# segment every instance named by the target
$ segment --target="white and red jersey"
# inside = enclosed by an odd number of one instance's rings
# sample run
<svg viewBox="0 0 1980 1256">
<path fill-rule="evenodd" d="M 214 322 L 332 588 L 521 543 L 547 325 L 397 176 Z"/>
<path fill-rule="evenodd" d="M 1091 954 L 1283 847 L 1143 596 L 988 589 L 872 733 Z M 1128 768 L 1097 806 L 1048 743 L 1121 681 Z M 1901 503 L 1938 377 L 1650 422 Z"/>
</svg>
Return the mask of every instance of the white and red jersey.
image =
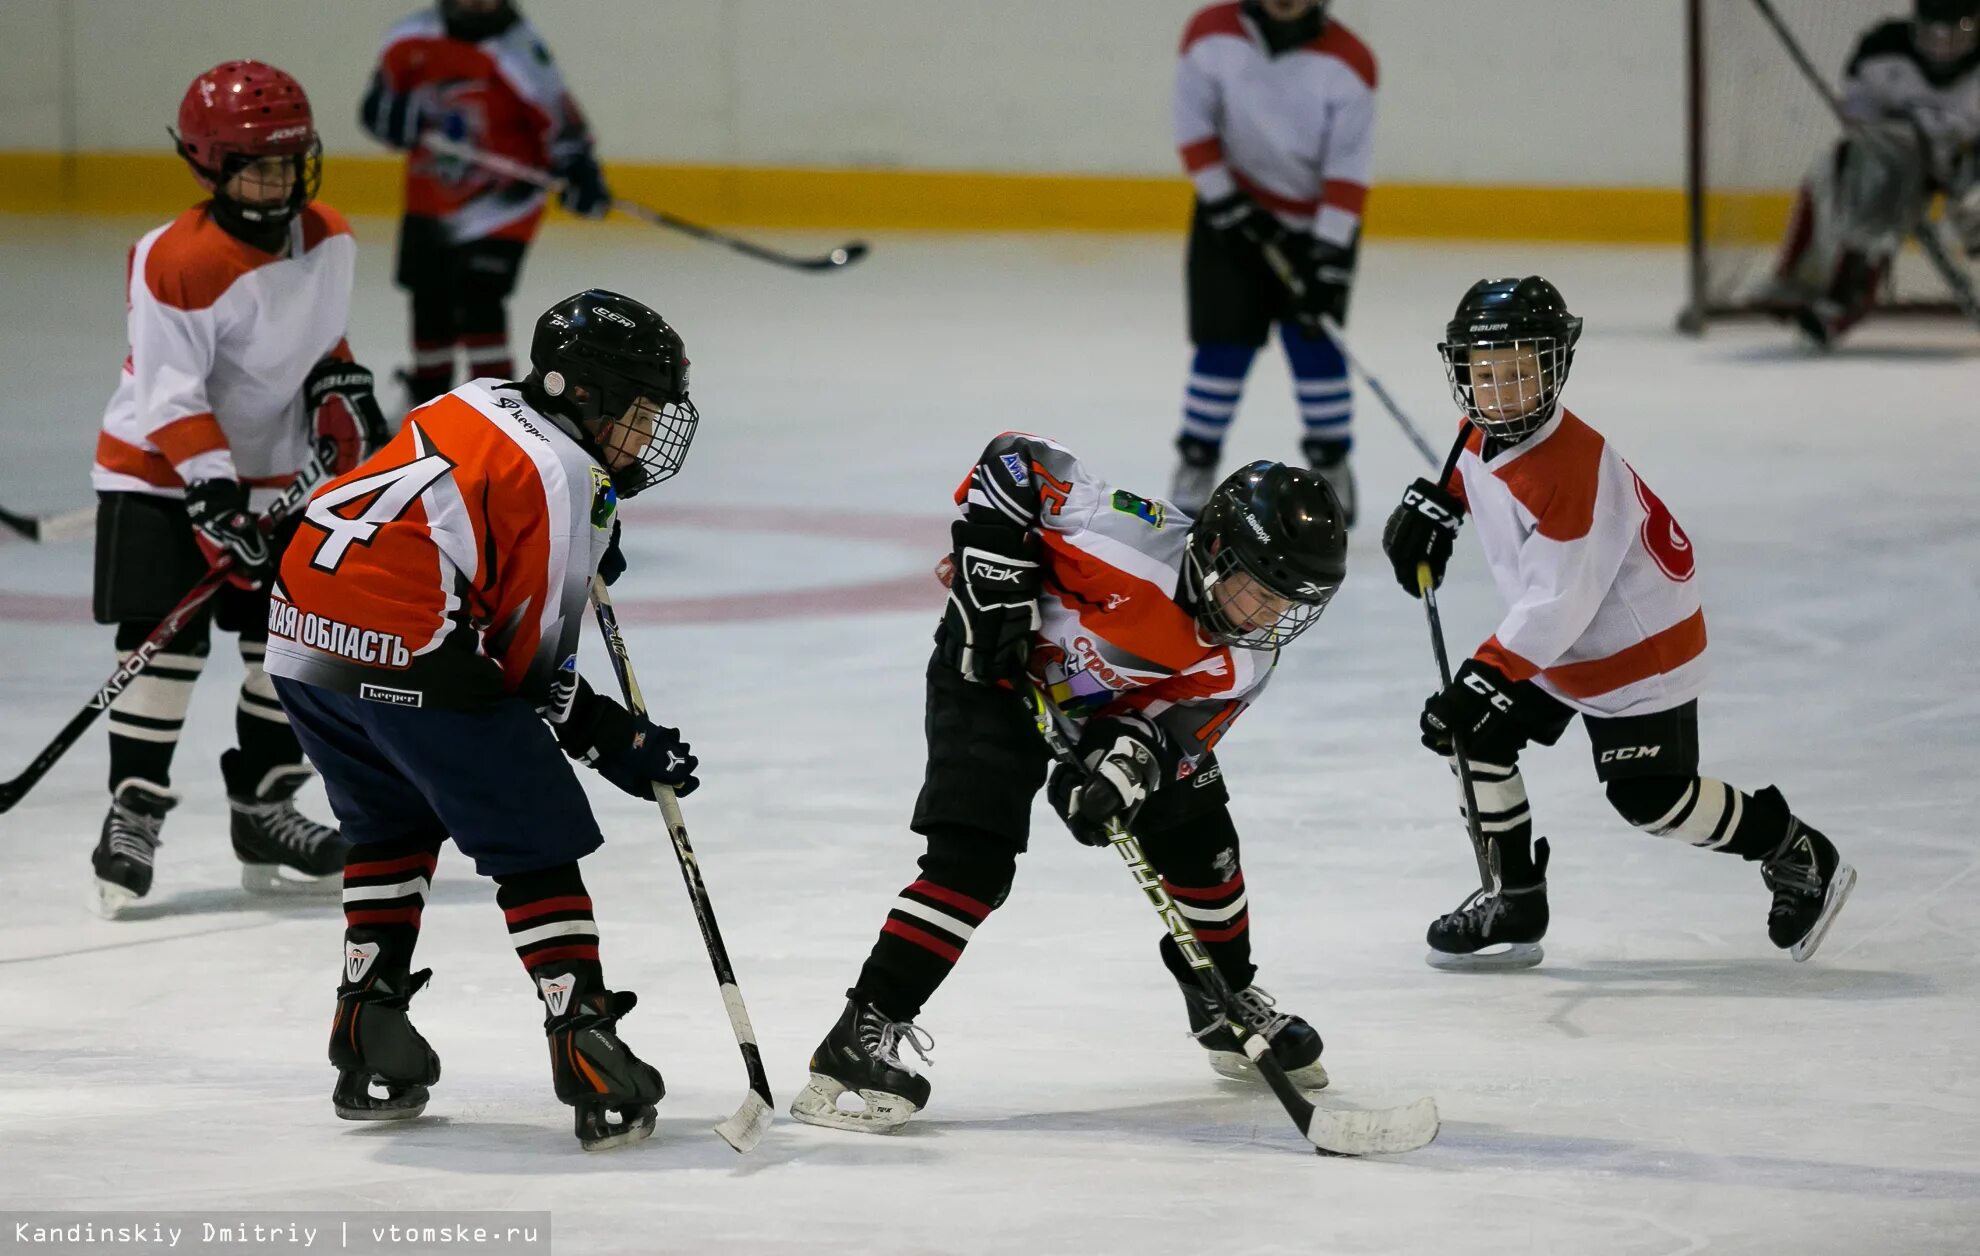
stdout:
<svg viewBox="0 0 1980 1256">
<path fill-rule="evenodd" d="M 1891 121 L 1917 125 L 1930 146 L 1934 178 L 1944 180 L 1955 167 L 1963 150 L 1980 142 L 1980 48 L 1948 66 L 1928 62 L 1916 51 L 1910 20 L 1893 20 L 1872 28 L 1861 38 L 1845 70 L 1843 112 L 1853 121 L 1866 124 Z"/>
<path fill-rule="evenodd" d="M 554 168 L 567 158 L 592 147 L 588 125 L 534 25 L 519 18 L 499 33 L 477 41 L 451 37 L 436 4 L 399 21 L 388 33 L 378 56 L 377 73 L 388 92 L 417 98 L 429 125 L 443 131 L 449 138 L 535 168 Z M 405 182 L 405 213 L 442 219 L 455 243 L 491 238 L 529 240 L 537 229 L 548 196 L 544 189 L 502 178 L 472 164 L 416 146 L 408 153 Z"/>
<path fill-rule="evenodd" d="M 956 501 L 968 522 L 1016 527 L 1036 534 L 1043 547 L 1042 625 L 1034 640 L 1029 671 L 1075 725 L 1098 716 L 1142 717 L 1159 733 L 1178 780 L 1189 775 L 1263 688 L 1276 662 L 1277 652 L 1206 644 L 1189 609 L 1180 603 L 1189 520 L 1163 504 L 1112 487 L 1086 471 L 1071 453 L 1050 439 L 1007 432 L 992 442 L 957 490 Z"/>
<path fill-rule="evenodd" d="M 609 542 L 618 502 L 609 474 L 577 441 L 563 421 L 532 409 L 513 386 L 485 377 L 411 412 L 398 435 L 374 456 L 313 494 L 271 593 L 267 672 L 392 705 L 472 708 L 507 695 L 522 694 L 554 721 L 562 721 L 577 685 L 576 652 L 591 579 Z"/>
<path fill-rule="evenodd" d="M 1691 542 L 1668 510 L 1603 436 L 1563 407 L 1530 438 L 1485 458 L 1482 435 L 1474 428 L 1461 456 L 1451 488 L 1465 502 L 1509 613 L 1474 655 L 1516 681 L 1529 680 L 1582 713 L 1619 717 L 1668 710 L 1698 697 L 1706 678 L 1706 635 Z"/>
<path fill-rule="evenodd" d="M 1291 227 L 1346 248 L 1357 234 L 1371 175 L 1377 68 L 1372 52 L 1346 27 L 1329 16 L 1317 40 L 1275 56 L 1237 2 L 1212 5 L 1195 14 L 1183 36 L 1174 91 L 1174 135 L 1184 164 L 1202 200 L 1214 201 L 1241 189 Z"/>
<path fill-rule="evenodd" d="M 202 203 L 147 234 L 131 249 L 127 263 L 128 351 L 116 389 L 104 412 L 91 478 L 95 489 L 182 497 L 185 483 L 214 478 L 238 479 L 250 487 L 256 507 L 265 506 L 293 480 L 311 454 L 311 427 L 300 394 L 310 368 L 326 357 L 349 358 L 345 337 L 355 265 L 355 245 L 343 216 L 325 204 L 311 203 L 291 222 L 287 253 L 269 254 L 226 233 Z"/>
</svg>

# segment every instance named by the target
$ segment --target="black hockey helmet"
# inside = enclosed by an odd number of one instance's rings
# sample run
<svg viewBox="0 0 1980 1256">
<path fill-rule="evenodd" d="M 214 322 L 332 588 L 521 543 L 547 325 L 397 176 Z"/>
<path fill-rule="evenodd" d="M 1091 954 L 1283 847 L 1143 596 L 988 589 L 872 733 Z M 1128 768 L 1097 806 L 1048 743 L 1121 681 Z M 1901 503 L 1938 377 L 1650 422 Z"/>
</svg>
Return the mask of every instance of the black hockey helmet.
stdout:
<svg viewBox="0 0 1980 1256">
<path fill-rule="evenodd" d="M 1914 45 L 1921 56 L 1939 66 L 1947 66 L 1973 53 L 1980 44 L 1980 0 L 1915 0 L 1912 32 Z"/>
<path fill-rule="evenodd" d="M 1554 414 L 1584 321 L 1570 313 L 1558 288 L 1540 276 L 1480 280 L 1463 297 L 1438 347 L 1455 400 L 1472 422 L 1491 435 L 1513 443 L 1541 428 Z M 1475 382 L 1473 368 L 1481 353 L 1489 354 L 1489 379 Z M 1481 405 L 1479 383 L 1487 396 Z"/>
<path fill-rule="evenodd" d="M 590 289 L 555 304 L 538 319 L 530 351 L 532 371 L 522 384 L 533 406 L 574 422 L 593 453 L 611 472 L 617 494 L 627 498 L 675 474 L 684 460 L 700 419 L 688 395 L 688 363 L 682 339 L 656 311 L 633 299 L 603 289 Z"/>
<path fill-rule="evenodd" d="M 439 9 L 447 37 L 474 43 L 499 36 L 521 19 L 511 0 L 439 0 Z"/>
<path fill-rule="evenodd" d="M 1262 649 L 1283 647 L 1317 621 L 1345 576 L 1348 531 L 1344 511 L 1327 481 L 1311 470 L 1260 460 L 1235 471 L 1215 489 L 1188 533 L 1185 571 L 1199 629 L 1216 644 Z"/>
</svg>

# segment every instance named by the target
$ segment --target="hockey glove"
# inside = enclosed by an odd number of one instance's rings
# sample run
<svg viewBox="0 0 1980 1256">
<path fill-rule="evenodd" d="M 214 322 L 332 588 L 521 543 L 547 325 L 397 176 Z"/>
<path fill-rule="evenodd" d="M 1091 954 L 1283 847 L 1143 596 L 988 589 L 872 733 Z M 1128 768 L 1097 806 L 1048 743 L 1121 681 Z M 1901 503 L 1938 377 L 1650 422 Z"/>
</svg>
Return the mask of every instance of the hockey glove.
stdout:
<svg viewBox="0 0 1980 1256">
<path fill-rule="evenodd" d="M 1496 668 L 1475 658 L 1466 660 L 1449 686 L 1426 701 L 1420 721 L 1422 745 L 1443 756 L 1452 754 L 1453 734 L 1461 741 L 1468 759 L 1498 764 L 1511 764 L 1528 739 L 1515 703 L 1513 683 Z"/>
<path fill-rule="evenodd" d="M 244 589 L 260 588 L 274 576 L 277 560 L 259 517 L 250 508 L 247 486 L 233 479 L 212 479 L 193 482 L 185 490 L 185 506 L 197 543 L 210 565 L 230 564 L 229 581 Z"/>
<path fill-rule="evenodd" d="M 1276 247 L 1285 255 L 1292 234 L 1275 216 L 1261 207 L 1241 190 L 1217 200 L 1203 202 L 1201 208 L 1204 222 L 1221 237 L 1234 242 L 1241 242 L 1261 251 L 1268 247 Z"/>
<path fill-rule="evenodd" d="M 1417 572 L 1419 564 L 1429 564 L 1432 588 L 1440 587 L 1455 539 L 1466 512 L 1462 501 L 1426 478 L 1417 478 L 1407 490 L 1400 504 L 1393 510 L 1386 523 L 1381 541 L 1401 586 L 1413 597 L 1421 597 Z"/>
<path fill-rule="evenodd" d="M 615 519 L 607 548 L 601 557 L 596 572 L 606 585 L 610 586 L 625 572 L 627 565 L 620 547 L 621 525 L 619 520 Z"/>
<path fill-rule="evenodd" d="M 1033 634 L 1042 624 L 1038 603 L 1042 578 L 1036 539 L 1028 533 L 996 524 L 973 524 L 959 520 L 952 525 L 954 548 L 948 602 L 937 638 L 939 657 L 971 681 L 985 683 L 1022 678 L 1029 658 Z"/>
<path fill-rule="evenodd" d="M 617 788 L 634 797 L 652 800 L 654 783 L 668 786 L 683 798 L 699 786 L 694 774 L 699 762 L 675 729 L 656 725 L 644 715 L 632 713 L 618 703 L 592 690 L 582 679 L 565 723 L 554 728 L 559 744 L 568 756 L 586 763 Z"/>
<path fill-rule="evenodd" d="M 1324 317 L 1342 325 L 1345 321 L 1356 262 L 1356 251 L 1316 239 L 1308 246 L 1302 270 L 1303 288 L 1295 294 L 1298 305 L 1296 316 L 1301 326 L 1311 334 L 1325 334 L 1319 320 Z"/>
<path fill-rule="evenodd" d="M 304 382 L 303 397 L 317 443 L 327 438 L 334 442 L 335 454 L 329 471 L 338 476 L 355 468 L 389 441 L 390 434 L 374 393 L 374 373 L 357 363 L 327 357 L 313 367 Z"/>
<path fill-rule="evenodd" d="M 408 92 L 400 92 L 390 88 L 381 70 L 375 73 L 360 106 L 360 123 L 373 137 L 395 149 L 408 150 L 416 145 L 427 126 L 438 120 L 431 117 L 431 92 L 423 88 Z"/>
<path fill-rule="evenodd" d="M 1091 721 L 1080 741 L 1078 756 L 1084 766 L 1079 768 L 1061 763 L 1054 770 L 1048 784 L 1048 798 L 1078 842 L 1097 847 L 1111 844 L 1110 826 L 1128 827 L 1147 797 L 1157 788 L 1163 774 L 1159 732 L 1144 720 L 1102 718 Z"/>
<path fill-rule="evenodd" d="M 598 165 L 589 151 L 581 151 L 558 166 L 554 172 L 565 183 L 559 194 L 560 205 L 568 212 L 584 218 L 603 218 L 609 208 L 611 198 Z"/>
</svg>

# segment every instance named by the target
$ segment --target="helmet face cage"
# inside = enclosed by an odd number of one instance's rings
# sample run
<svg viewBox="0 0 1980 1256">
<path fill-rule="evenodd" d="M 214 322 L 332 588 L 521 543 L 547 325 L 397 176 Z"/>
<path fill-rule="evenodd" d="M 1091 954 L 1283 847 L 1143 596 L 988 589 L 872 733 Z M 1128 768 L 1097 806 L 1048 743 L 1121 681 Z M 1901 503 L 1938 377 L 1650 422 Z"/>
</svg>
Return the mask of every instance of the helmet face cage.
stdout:
<svg viewBox="0 0 1980 1256">
<path fill-rule="evenodd" d="M 657 401 L 641 392 L 619 411 L 617 419 L 600 419 L 595 435 L 619 496 L 628 498 L 671 477 L 680 471 L 698 426 L 699 414 L 685 394 L 677 400 Z"/>
<path fill-rule="evenodd" d="M 1980 21 L 1970 14 L 1956 18 L 1949 15 L 1945 18 L 1922 18 L 1914 23 L 1914 44 L 1921 57 L 1940 65 L 1948 65 L 1968 55 L 1980 44 Z"/>
<path fill-rule="evenodd" d="M 1201 547 L 1192 540 L 1188 553 L 1198 604 L 1195 621 L 1205 638 L 1215 644 L 1251 649 L 1276 650 L 1288 644 L 1318 621 L 1339 585 L 1308 585 L 1315 593 L 1295 597 L 1279 592 L 1244 564 L 1237 550 L 1212 541 Z"/>
<path fill-rule="evenodd" d="M 216 171 L 195 164 L 195 171 L 210 188 L 216 201 L 224 202 L 230 212 L 247 222 L 260 225 L 284 223 L 293 218 L 318 195 L 322 178 L 322 148 L 320 139 L 312 136 L 307 148 L 299 152 L 257 154 L 235 150 L 225 150 L 220 155 L 220 168 Z M 281 157 L 289 163 L 293 177 L 289 193 L 284 200 L 274 202 L 242 200 L 227 194 L 226 187 L 237 175 L 267 157 Z"/>
<path fill-rule="evenodd" d="M 1470 420 L 1485 432 L 1514 442 L 1538 430 L 1553 416 L 1568 373 L 1572 354 L 1572 341 L 1555 335 L 1441 343 L 1438 347 L 1454 399 Z M 1483 380 L 1475 367 L 1489 365 Z M 1478 361 L 1481 354 L 1490 355 L 1487 364 Z"/>
</svg>

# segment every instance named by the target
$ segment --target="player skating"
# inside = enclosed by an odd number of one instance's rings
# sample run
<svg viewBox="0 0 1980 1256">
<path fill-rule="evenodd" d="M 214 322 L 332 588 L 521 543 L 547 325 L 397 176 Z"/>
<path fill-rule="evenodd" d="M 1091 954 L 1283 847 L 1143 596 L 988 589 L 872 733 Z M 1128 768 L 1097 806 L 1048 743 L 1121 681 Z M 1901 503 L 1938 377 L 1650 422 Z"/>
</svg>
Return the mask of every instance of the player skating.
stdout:
<svg viewBox="0 0 1980 1256">
<path fill-rule="evenodd" d="M 1814 953 L 1857 879 L 1826 836 L 1795 817 L 1775 786 L 1748 793 L 1698 773 L 1697 699 L 1706 679 L 1706 636 L 1691 542 L 1667 509 L 1604 438 L 1559 402 L 1583 323 L 1544 278 L 1482 280 L 1465 294 L 1439 348 L 1468 432 L 1449 484 L 1416 480 L 1388 520 L 1383 544 L 1405 589 L 1417 595 L 1419 563 L 1440 583 L 1461 521 L 1470 514 L 1508 614 L 1447 687 L 1426 702 L 1421 719 L 1424 746 L 1451 758 L 1453 733 L 1460 739 L 1475 784 L 1478 828 L 1495 851 L 1501 884 L 1476 893 L 1429 928 L 1432 964 L 1445 967 L 1511 967 L 1537 963 L 1547 923 L 1547 841 L 1532 842 L 1532 821 L 1517 755 L 1528 744 L 1554 745 L 1576 714 L 1582 716 L 1609 801 L 1623 818 L 1651 833 L 1756 861 L 1773 896 L 1768 936 L 1800 961 Z"/>
<path fill-rule="evenodd" d="M 271 609 L 269 671 L 353 848 L 344 872 L 344 970 L 330 1047 L 337 1115 L 357 1121 L 417 1117 L 439 1072 L 438 1058 L 408 1020 L 407 1003 L 431 974 L 410 969 L 438 847 L 448 838 L 495 882 L 511 940 L 544 1006 L 556 1096 L 575 1107 L 577 1135 L 588 1150 L 640 1140 L 650 1134 L 663 1082 L 615 1034 L 636 996 L 605 986 L 596 924 L 578 862 L 603 842 L 583 791 L 559 750 L 586 762 L 622 790 L 650 801 L 655 781 L 689 793 L 697 764 L 678 735 L 598 694 L 577 674 L 576 651 L 592 575 L 617 576 L 617 503 L 677 472 L 697 426 L 682 340 L 652 309 L 615 293 L 591 290 L 558 303 L 537 322 L 527 379 L 472 381 L 411 415 L 385 450 L 314 496 L 284 561 Z"/>
<path fill-rule="evenodd" d="M 198 76 L 182 99 L 177 121 L 178 150 L 210 197 L 140 239 L 130 252 L 126 291 L 129 352 L 98 436 L 92 481 L 99 494 L 93 602 L 96 622 L 115 625 L 118 652 L 134 650 L 222 555 L 233 563 L 233 580 L 117 698 L 109 710 L 111 806 L 92 857 L 98 910 L 111 917 L 149 892 L 165 816 L 178 800 L 169 773 L 194 687 L 208 657 L 211 626 L 236 633 L 246 670 L 236 714 L 237 747 L 221 756 L 234 844 L 248 889 L 334 889 L 345 847 L 337 832 L 298 813 L 292 799 L 310 772 L 262 666 L 270 580 L 286 533 L 268 537 L 256 515 L 310 463 L 316 435 L 333 436 L 346 467 L 385 439 L 368 372 L 350 362 L 345 336 L 356 249 L 341 214 L 313 198 L 320 182 L 320 149 L 308 100 L 295 78 L 261 62 L 233 60 Z"/>
<path fill-rule="evenodd" d="M 1856 128 L 1819 159 L 1801 188 L 1772 281 L 1762 295 L 1763 302 L 1797 324 L 1817 345 L 1829 346 L 1873 308 L 1881 285 L 1906 238 L 1929 215 L 1934 197 L 1943 197 L 1946 218 L 1970 259 L 1980 257 L 1980 0 L 1914 0 L 1913 17 L 1882 22 L 1861 36 L 1845 70 L 1842 110 Z"/>
<path fill-rule="evenodd" d="M 506 304 L 546 205 L 546 191 L 424 148 L 420 137 L 433 132 L 536 169 L 548 169 L 565 183 L 560 203 L 570 212 L 591 218 L 605 214 L 610 197 L 595 158 L 588 126 L 537 30 L 508 0 L 438 0 L 391 28 L 360 110 L 360 122 L 373 137 L 407 153 L 404 214 L 399 238 L 396 281 L 410 296 L 413 358 L 406 380 L 411 406 L 422 404 L 453 387 L 457 349 L 467 364 L 467 377 L 512 375 Z"/>
<path fill-rule="evenodd" d="M 840 1016 L 812 1058 L 810 1080 L 791 1112 L 809 1123 L 880 1132 L 896 1129 L 927 1103 L 930 1084 L 899 1059 L 903 1043 L 924 1054 L 932 1042 L 914 1020 L 1011 885 L 1050 758 L 1022 695 L 1034 679 L 1073 728 L 1091 783 L 1062 767 L 1052 772 L 1047 796 L 1079 841 L 1105 846 L 1109 820 L 1130 821 L 1143 850 L 1234 991 L 1241 1014 L 1298 1084 L 1325 1086 L 1321 1036 L 1254 983 L 1245 883 L 1222 770 L 1213 748 L 1263 688 L 1281 648 L 1316 621 L 1342 579 L 1347 545 L 1342 510 L 1324 480 L 1303 469 L 1255 462 L 1224 480 L 1196 521 L 1094 478 L 1066 449 L 1044 438 L 1007 433 L 991 443 L 958 491 L 949 603 L 927 671 L 927 768 L 910 826 L 928 842 L 918 876 L 898 896 Z M 1189 1025 L 1219 1072 L 1243 1076 L 1253 1069 L 1166 933 L 1160 954 L 1182 989 Z M 837 1105 L 847 1091 L 864 1101 L 857 1111 Z"/>
<path fill-rule="evenodd" d="M 1194 350 L 1185 391 L 1172 500 L 1188 514 L 1201 509 L 1215 484 L 1222 446 L 1254 358 L 1276 321 L 1291 370 L 1303 429 L 1302 454 L 1332 485 L 1352 524 L 1355 509 L 1349 368 L 1340 348 L 1315 322 L 1320 315 L 1345 322 L 1371 168 L 1376 64 L 1365 44 L 1327 13 L 1325 0 L 1246 0 L 1209 6 L 1193 17 L 1183 38 L 1174 91 L 1174 136 L 1197 195 L 1186 263 L 1190 337 Z"/>
</svg>

